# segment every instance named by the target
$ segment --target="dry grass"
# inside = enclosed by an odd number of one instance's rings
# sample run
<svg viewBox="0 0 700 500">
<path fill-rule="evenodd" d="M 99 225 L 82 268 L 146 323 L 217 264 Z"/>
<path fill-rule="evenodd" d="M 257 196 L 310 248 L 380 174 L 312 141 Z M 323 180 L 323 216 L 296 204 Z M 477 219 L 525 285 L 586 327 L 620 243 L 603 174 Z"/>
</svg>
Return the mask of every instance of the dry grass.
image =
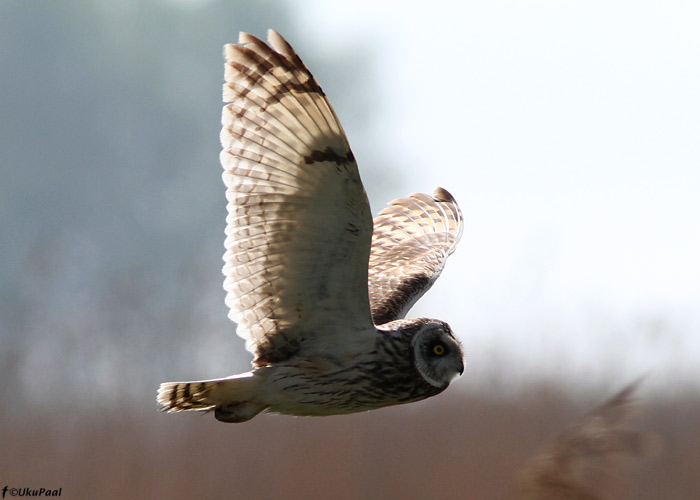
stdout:
<svg viewBox="0 0 700 500">
<path fill-rule="evenodd" d="M 572 398 L 556 387 L 540 386 L 524 390 L 514 399 L 469 395 L 457 389 L 432 400 L 408 406 L 343 417 L 299 418 L 263 415 L 246 424 L 221 424 L 210 417 L 159 414 L 151 404 L 128 413 L 122 410 L 86 412 L 66 410 L 49 414 L 27 410 L 20 418 L 0 417 L 0 486 L 63 488 L 64 498 L 136 499 L 169 498 L 282 498 L 287 499 L 432 498 L 506 499 L 519 496 L 518 481 L 525 469 L 539 471 L 543 462 L 553 461 L 555 478 L 562 463 L 562 478 L 568 478 L 571 465 L 591 458 L 608 460 L 611 451 L 636 452 L 641 449 L 638 433 L 626 431 L 628 392 L 622 393 L 585 419 L 581 425 L 556 438 L 561 431 L 582 418 L 595 403 L 588 397 Z M 700 432 L 698 396 L 690 393 L 673 399 L 644 401 L 645 414 L 637 423 L 644 433 L 659 435 L 665 444 L 656 456 L 625 470 L 624 494 L 636 499 L 696 499 L 700 486 Z M 567 498 L 601 498 L 599 487 L 607 487 L 605 482 L 595 482 L 588 497 L 580 495 Z M 543 455 L 537 453 L 554 440 L 554 447 Z"/>
<path fill-rule="evenodd" d="M 582 422 L 565 431 L 543 452 L 534 458 L 524 469 L 522 475 L 524 498 L 531 500 L 569 499 L 574 500 L 597 500 L 631 498 L 634 492 L 634 484 L 625 477 L 629 472 L 630 461 L 648 456 L 653 448 L 654 436 L 630 427 L 634 412 L 634 394 L 640 383 L 635 381 L 584 418 Z"/>
</svg>

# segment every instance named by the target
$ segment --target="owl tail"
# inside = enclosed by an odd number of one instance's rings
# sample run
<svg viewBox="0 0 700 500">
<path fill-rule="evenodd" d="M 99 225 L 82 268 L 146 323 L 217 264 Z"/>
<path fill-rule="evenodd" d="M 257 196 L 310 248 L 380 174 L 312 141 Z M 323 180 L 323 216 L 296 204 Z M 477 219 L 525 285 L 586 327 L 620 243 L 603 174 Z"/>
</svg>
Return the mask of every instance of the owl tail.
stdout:
<svg viewBox="0 0 700 500">
<path fill-rule="evenodd" d="M 263 410 L 265 406 L 254 401 L 260 379 L 251 372 L 241 374 L 221 379 L 187 382 L 167 382 L 161 384 L 158 391 L 157 400 L 160 410 L 170 413 L 184 411 L 199 411 L 208 412 L 213 410 L 217 419 L 226 422 L 241 422 L 249 420 Z"/>
</svg>

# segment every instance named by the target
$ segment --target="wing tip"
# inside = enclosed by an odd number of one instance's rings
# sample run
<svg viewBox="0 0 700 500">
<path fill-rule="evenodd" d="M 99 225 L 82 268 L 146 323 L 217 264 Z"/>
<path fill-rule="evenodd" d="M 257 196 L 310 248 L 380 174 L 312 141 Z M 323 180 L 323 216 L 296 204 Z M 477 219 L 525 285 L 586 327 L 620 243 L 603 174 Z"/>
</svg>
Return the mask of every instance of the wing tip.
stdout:
<svg viewBox="0 0 700 500">
<path fill-rule="evenodd" d="M 224 58 L 227 63 L 239 57 L 242 50 L 242 47 L 253 46 L 255 51 L 255 47 L 266 49 L 267 45 L 257 37 L 247 32 L 243 31 L 239 32 L 238 41 L 235 43 L 230 43 L 224 44 L 223 49 Z"/>
<path fill-rule="evenodd" d="M 283 36 L 275 30 L 271 28 L 267 30 L 267 39 L 269 44 L 274 47 L 281 45 L 286 45 L 287 43 Z"/>
<path fill-rule="evenodd" d="M 455 203 L 456 201 L 454 197 L 445 189 L 439 186 L 434 189 L 433 193 L 433 197 L 436 201 L 443 202 L 450 202 Z"/>
<path fill-rule="evenodd" d="M 253 42 L 260 41 L 258 38 L 251 34 L 246 32 L 241 31 L 240 33 L 239 31 L 238 44 L 242 45 Z"/>
<path fill-rule="evenodd" d="M 267 40 L 270 47 L 280 54 L 284 54 L 293 50 L 286 40 L 280 33 L 273 29 L 267 29 Z M 266 46 L 266 44 L 259 38 L 247 32 L 243 31 L 239 32 L 238 41 L 236 44 L 225 44 L 224 47 L 235 46 L 245 46 L 249 44 L 253 44 L 261 46 Z"/>
<path fill-rule="evenodd" d="M 452 195 L 452 194 L 442 187 L 438 186 L 433 190 L 433 197 L 436 202 L 441 203 L 446 203 L 450 205 L 450 209 L 455 217 L 456 224 L 455 243 L 449 251 L 450 255 L 455 249 L 457 244 L 461 239 L 463 231 L 463 218 L 461 210 L 456 200 Z"/>
</svg>

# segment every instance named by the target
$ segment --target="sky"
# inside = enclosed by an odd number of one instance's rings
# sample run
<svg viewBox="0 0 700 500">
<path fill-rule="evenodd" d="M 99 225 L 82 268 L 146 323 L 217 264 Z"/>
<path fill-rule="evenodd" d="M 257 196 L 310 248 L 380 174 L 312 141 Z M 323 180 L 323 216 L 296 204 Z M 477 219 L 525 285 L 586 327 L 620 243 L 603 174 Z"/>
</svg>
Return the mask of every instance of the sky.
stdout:
<svg viewBox="0 0 700 500">
<path fill-rule="evenodd" d="M 99 3 L 86 11 L 73 1 L 61 6 L 20 2 L 7 5 L 6 50 L 0 52 L 12 74 L 3 104 L 18 117 L 5 122 L 5 151 L 0 217 L 9 245 L 0 266 L 0 275 L 10 276 L 0 308 L 11 328 L 1 328 L 0 372 L 18 373 L 38 402 L 65 386 L 82 395 L 97 379 L 103 392 L 155 384 L 171 377 L 210 378 L 248 369 L 250 358 L 226 317 L 220 273 L 225 208 L 218 155 L 222 43 L 235 41 L 239 30 L 265 37 L 264 27 L 280 29 L 308 64 L 336 108 L 350 141 L 375 214 L 390 200 L 442 186 L 455 195 L 465 215 L 464 237 L 435 286 L 409 314 L 447 320 L 464 345 L 468 370 L 458 383 L 466 389 L 490 391 L 497 382 L 507 388 L 534 377 L 614 390 L 645 374 L 651 390 L 700 381 L 700 140 L 700 7 L 691 2 L 549 1 L 430 2 L 284 0 L 236 3 L 210 0 L 154 0 L 150 2 Z M 138 384 L 115 383 L 124 368 Z M 192 374 L 169 373 L 176 366 L 189 366 Z M 48 74 L 54 90 L 47 94 L 41 86 Z"/>
<path fill-rule="evenodd" d="M 377 119 L 368 130 L 346 130 L 362 171 L 364 150 L 380 150 L 383 161 L 400 171 L 401 181 L 394 183 L 391 199 L 442 185 L 458 199 L 465 215 L 464 237 L 435 288 L 419 302 L 411 314 L 443 318 L 453 326 L 474 356 L 473 375 L 485 374 L 487 361 L 505 362 L 516 376 L 526 372 L 548 373 L 563 370 L 575 379 L 582 376 L 613 384 L 645 373 L 658 382 L 697 380 L 700 355 L 700 135 L 700 5 L 690 2 L 624 2 L 556 1 L 430 2 L 430 9 L 383 1 L 333 2 L 307 0 L 296 13 L 304 29 L 304 41 L 327 55 L 348 46 L 370 47 L 372 73 L 356 77 L 369 88 Z M 376 212 L 388 200 L 370 199 Z"/>
</svg>

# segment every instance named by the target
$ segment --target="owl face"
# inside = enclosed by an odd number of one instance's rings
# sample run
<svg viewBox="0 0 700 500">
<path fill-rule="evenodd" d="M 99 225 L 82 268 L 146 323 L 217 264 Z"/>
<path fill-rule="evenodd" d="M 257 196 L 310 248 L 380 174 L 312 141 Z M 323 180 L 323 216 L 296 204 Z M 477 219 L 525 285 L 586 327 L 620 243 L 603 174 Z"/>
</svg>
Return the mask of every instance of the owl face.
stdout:
<svg viewBox="0 0 700 500">
<path fill-rule="evenodd" d="M 432 321 L 422 326 L 412 340 L 414 353 L 415 367 L 427 382 L 436 387 L 443 388 L 447 386 L 453 378 L 463 373 L 464 367 L 462 346 L 454 337 L 450 327 L 445 323 L 437 321 Z"/>
</svg>

